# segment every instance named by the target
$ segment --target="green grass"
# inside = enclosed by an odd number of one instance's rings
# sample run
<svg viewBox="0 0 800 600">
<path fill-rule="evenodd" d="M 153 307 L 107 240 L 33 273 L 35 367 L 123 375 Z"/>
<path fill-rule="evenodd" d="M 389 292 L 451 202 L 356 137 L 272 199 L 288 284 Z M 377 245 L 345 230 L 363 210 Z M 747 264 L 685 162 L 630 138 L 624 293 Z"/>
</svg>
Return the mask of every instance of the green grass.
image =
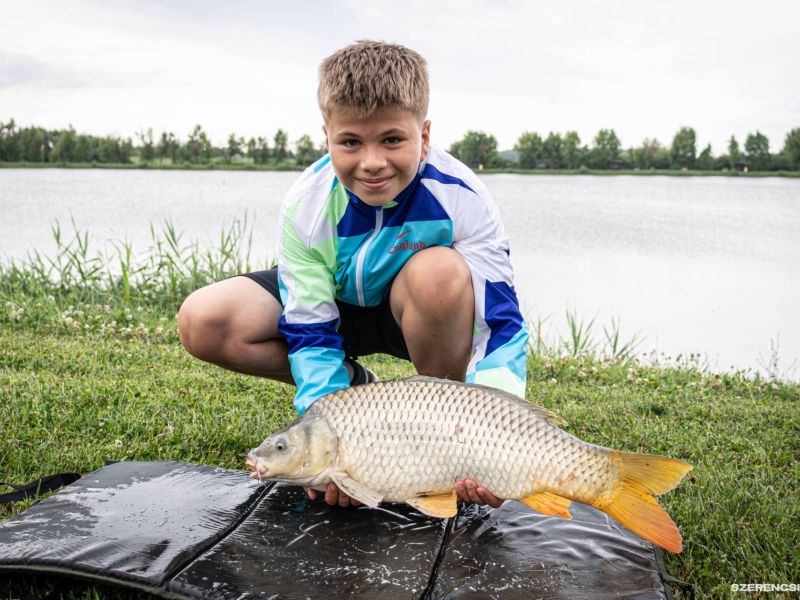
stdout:
<svg viewBox="0 0 800 600">
<path fill-rule="evenodd" d="M 290 386 L 225 371 L 191 358 L 180 346 L 175 329 L 175 313 L 183 296 L 194 287 L 236 271 L 241 266 L 245 235 L 206 256 L 168 228 L 154 234 L 163 244 L 141 257 L 121 245 L 118 254 L 94 263 L 90 240 L 61 244 L 73 249 L 72 266 L 65 251 L 51 264 L 40 257 L 14 267 L 0 266 L 0 471 L 3 480 L 22 483 L 59 470 L 86 473 L 116 460 L 177 460 L 242 469 L 245 452 L 294 417 Z M 604 331 L 605 344 L 594 341 L 591 325 L 571 315 L 569 337 L 549 346 L 532 328 L 534 349 L 528 361 L 527 398 L 553 410 L 569 421 L 566 429 L 584 440 L 627 451 L 663 454 L 691 462 L 695 468 L 677 489 L 659 498 L 684 534 L 684 553 L 666 556 L 668 571 L 697 586 L 700 598 L 730 597 L 730 583 L 796 582 L 800 567 L 800 493 L 800 385 L 740 373 L 710 374 L 691 358 L 660 365 L 635 361 L 630 357 L 630 343 L 620 340 L 618 322 Z M 384 380 L 413 374 L 410 363 L 376 356 L 367 362 Z M 105 597 L 112 594 L 102 587 L 74 587 L 65 597 Z M 0 512 L 5 517 L 22 512 L 31 502 L 19 502 Z M 128 268 L 111 269 L 120 259 Z"/>
</svg>

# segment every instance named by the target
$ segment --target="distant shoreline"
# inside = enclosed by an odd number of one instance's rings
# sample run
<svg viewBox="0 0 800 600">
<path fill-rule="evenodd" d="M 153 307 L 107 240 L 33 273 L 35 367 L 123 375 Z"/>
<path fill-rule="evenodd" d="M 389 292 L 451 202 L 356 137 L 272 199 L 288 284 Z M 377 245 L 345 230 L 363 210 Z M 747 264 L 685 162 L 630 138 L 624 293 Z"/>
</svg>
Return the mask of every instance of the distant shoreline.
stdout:
<svg viewBox="0 0 800 600">
<path fill-rule="evenodd" d="M 250 163 L 170 164 L 144 163 L 51 163 L 29 162 L 0 162 L 0 169 L 106 169 L 139 170 L 214 171 L 303 171 L 305 167 L 284 164 L 274 165 L 258 165 Z M 751 177 L 755 178 L 772 177 L 800 178 L 800 171 L 750 171 L 746 173 L 734 171 L 653 169 L 647 170 L 625 169 L 537 169 L 501 168 L 493 169 L 475 170 L 477 174 L 559 175 L 588 175 L 611 176 L 621 175 L 644 176 L 703 177 L 713 176 L 720 177 Z"/>
</svg>

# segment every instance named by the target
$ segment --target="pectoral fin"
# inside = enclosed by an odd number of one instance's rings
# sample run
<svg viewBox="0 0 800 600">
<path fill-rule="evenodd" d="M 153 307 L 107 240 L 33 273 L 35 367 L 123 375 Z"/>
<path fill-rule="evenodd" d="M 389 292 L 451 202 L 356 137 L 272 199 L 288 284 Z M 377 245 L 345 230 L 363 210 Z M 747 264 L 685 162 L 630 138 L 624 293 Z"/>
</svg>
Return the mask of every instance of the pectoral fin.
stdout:
<svg viewBox="0 0 800 600">
<path fill-rule="evenodd" d="M 556 515 L 570 520 L 572 517 L 568 510 L 571 503 L 571 500 L 549 492 L 538 492 L 522 498 L 519 500 L 529 507 L 541 513 L 548 515 Z"/>
<path fill-rule="evenodd" d="M 332 473 L 331 478 L 335 484 L 350 497 L 370 507 L 377 507 L 384 498 L 381 494 L 369 487 L 353 479 L 345 473 Z"/>
<path fill-rule="evenodd" d="M 426 515 L 438 518 L 446 518 L 455 516 L 457 513 L 457 496 L 454 488 L 451 492 L 443 494 L 411 498 L 406 500 L 407 503 Z"/>
</svg>

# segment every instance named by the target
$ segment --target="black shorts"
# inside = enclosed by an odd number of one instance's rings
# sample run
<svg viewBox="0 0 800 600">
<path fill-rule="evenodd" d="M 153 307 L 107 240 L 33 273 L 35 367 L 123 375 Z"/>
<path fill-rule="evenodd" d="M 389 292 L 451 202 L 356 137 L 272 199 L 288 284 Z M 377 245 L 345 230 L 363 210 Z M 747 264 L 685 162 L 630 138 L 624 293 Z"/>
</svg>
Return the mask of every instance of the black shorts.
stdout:
<svg viewBox="0 0 800 600">
<path fill-rule="evenodd" d="M 384 353 L 410 361 L 407 347 L 402 332 L 391 311 L 390 303 L 388 297 L 383 303 L 375 307 L 362 307 L 336 300 L 340 316 L 339 332 L 343 338 L 345 355 L 352 358 L 378 353 Z M 281 303 L 277 267 L 267 270 L 241 274 L 259 284 Z"/>
</svg>

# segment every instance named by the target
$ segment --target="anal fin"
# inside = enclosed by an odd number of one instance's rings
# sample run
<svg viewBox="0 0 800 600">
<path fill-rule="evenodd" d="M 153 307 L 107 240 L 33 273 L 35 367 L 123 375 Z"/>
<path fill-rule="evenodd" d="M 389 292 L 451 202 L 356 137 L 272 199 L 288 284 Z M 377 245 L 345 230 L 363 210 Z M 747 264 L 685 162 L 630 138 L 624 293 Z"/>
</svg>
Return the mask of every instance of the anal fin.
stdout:
<svg viewBox="0 0 800 600">
<path fill-rule="evenodd" d="M 529 507 L 541 513 L 548 515 L 556 515 L 570 520 L 572 517 L 568 510 L 571 503 L 571 500 L 546 491 L 532 494 L 520 499 L 520 501 Z"/>
<path fill-rule="evenodd" d="M 437 518 L 448 518 L 457 515 L 457 495 L 454 488 L 449 493 L 411 498 L 406 500 L 407 503 L 426 515 Z"/>
</svg>

